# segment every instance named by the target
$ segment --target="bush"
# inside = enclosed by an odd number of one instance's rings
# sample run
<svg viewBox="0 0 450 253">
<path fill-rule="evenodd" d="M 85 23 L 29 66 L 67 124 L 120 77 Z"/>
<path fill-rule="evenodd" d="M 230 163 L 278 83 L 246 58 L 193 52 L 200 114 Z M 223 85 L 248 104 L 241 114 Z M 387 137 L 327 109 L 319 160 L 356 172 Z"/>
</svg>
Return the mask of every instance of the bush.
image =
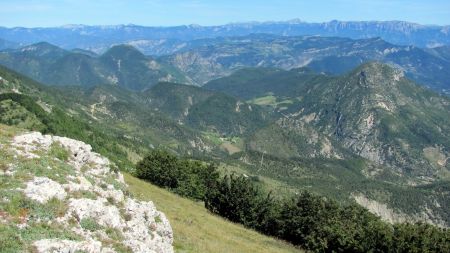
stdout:
<svg viewBox="0 0 450 253">
<path fill-rule="evenodd" d="M 450 231 L 443 229 L 437 228 L 431 225 L 422 223 L 414 224 L 404 223 L 406 224 L 398 224 L 394 225 L 394 234 L 393 247 L 399 252 L 450 252 Z"/>
<path fill-rule="evenodd" d="M 98 230 L 102 228 L 94 219 L 90 218 L 82 218 L 80 222 L 80 226 L 84 229 L 88 230 L 92 232 Z"/>
<path fill-rule="evenodd" d="M 62 161 L 68 161 L 69 157 L 70 157 L 70 153 L 68 150 L 61 146 L 61 144 L 55 142 L 51 144 L 49 152 L 50 155 L 55 157 Z"/>
<path fill-rule="evenodd" d="M 178 169 L 178 162 L 176 157 L 166 151 L 160 150 L 155 150 L 138 163 L 136 169 L 136 176 L 142 179 L 147 180 L 157 185 L 162 187 L 173 188 L 177 188 L 180 175 Z"/>
<path fill-rule="evenodd" d="M 247 178 L 232 176 L 226 176 L 217 182 L 206 196 L 205 205 L 207 209 L 232 221 L 237 222 L 266 234 L 272 235 L 315 252 L 450 252 L 450 231 L 429 225 L 421 224 L 408 224 L 390 225 L 357 204 L 343 206 L 334 201 L 307 192 L 303 192 L 294 198 L 280 201 L 272 198 L 262 191 Z"/>
<path fill-rule="evenodd" d="M 262 228 L 266 223 L 272 213 L 273 201 L 270 195 L 264 196 L 260 188 L 253 184 L 245 177 L 232 175 L 224 177 L 216 183 L 214 188 L 210 189 L 205 200 L 205 207 L 212 212 L 220 215 L 234 222 L 238 222 L 246 226 L 253 228 Z"/>
<path fill-rule="evenodd" d="M 158 186 L 170 189 L 180 195 L 199 200 L 203 200 L 206 193 L 218 177 L 217 166 L 210 164 L 206 164 L 202 162 L 184 159 L 180 159 L 166 151 L 160 150 L 154 150 L 141 161 L 137 165 L 135 175 L 139 178 L 146 180 Z"/>
</svg>

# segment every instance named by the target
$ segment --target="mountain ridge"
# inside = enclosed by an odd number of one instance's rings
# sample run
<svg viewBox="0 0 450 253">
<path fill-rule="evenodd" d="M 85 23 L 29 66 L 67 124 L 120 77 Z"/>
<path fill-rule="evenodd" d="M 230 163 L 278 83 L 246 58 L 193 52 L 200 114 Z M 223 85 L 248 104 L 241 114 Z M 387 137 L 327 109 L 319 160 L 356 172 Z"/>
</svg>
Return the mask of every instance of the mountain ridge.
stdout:
<svg viewBox="0 0 450 253">
<path fill-rule="evenodd" d="M 433 49 L 425 49 L 409 46 L 397 46 L 377 38 L 355 40 L 344 38 L 308 36 L 294 37 L 260 34 L 253 34 L 243 37 L 230 37 L 187 42 L 184 49 L 175 50 L 174 54 L 158 57 L 146 56 L 130 44 L 114 45 L 100 56 L 86 51 L 67 51 L 47 43 L 34 44 L 17 49 L 0 52 L 0 63 L 46 84 L 91 86 L 98 84 L 118 85 L 133 90 L 143 90 L 161 81 L 182 83 L 202 86 L 207 82 L 230 74 L 239 69 L 253 67 L 279 68 L 288 70 L 307 66 L 315 71 L 336 75 L 345 73 L 368 61 L 381 61 L 403 69 L 409 77 L 434 90 L 448 94 L 450 90 L 449 83 L 450 75 L 445 70 L 450 67 L 450 52 L 446 46 Z"/>
<path fill-rule="evenodd" d="M 365 62 L 372 61 L 380 61 L 391 64 L 405 70 L 409 77 L 440 92 L 448 92 L 449 86 L 446 69 L 450 68 L 450 61 L 444 57 L 439 57 L 440 53 L 409 46 L 399 46 L 391 44 L 379 38 L 375 38 L 355 40 L 344 38 L 308 36 L 290 37 L 259 34 L 254 34 L 244 37 L 230 37 L 222 39 L 212 45 L 205 45 L 160 58 L 164 61 L 170 63 L 195 82 L 201 85 L 211 80 L 228 75 L 241 68 L 250 67 L 260 67 L 279 68 L 287 70 L 306 66 L 318 72 L 323 72 L 338 75 L 348 72 Z"/>
<path fill-rule="evenodd" d="M 12 28 L 0 27 L 0 38 L 16 41 L 26 44 L 37 42 L 36 40 L 44 40 L 69 49 L 79 47 L 86 49 L 97 48 L 109 44 L 123 43 L 139 39 L 151 40 L 164 39 L 175 39 L 188 40 L 226 36 L 240 36 L 252 33 L 271 33 L 281 35 L 320 35 L 324 36 L 337 35 L 341 37 L 361 38 L 376 37 L 381 37 L 395 44 L 412 45 L 423 47 L 450 43 L 448 32 L 449 26 L 425 25 L 402 21 L 341 21 L 333 20 L 328 22 L 314 23 L 292 21 L 276 22 L 253 22 L 233 23 L 215 26 L 183 25 L 168 27 L 153 27 L 134 25 L 93 26 L 85 25 L 72 25 L 59 27 L 37 28 L 28 28 L 18 27 Z M 83 35 L 83 40 L 76 39 L 82 31 Z M 58 37 L 51 33 L 53 32 L 66 35 Z M 22 33 L 28 33 L 27 37 L 23 37 Z M 121 32 L 120 37 L 114 32 Z"/>
<path fill-rule="evenodd" d="M 40 82 L 52 85 L 87 86 L 102 85 L 100 84 L 118 85 L 133 90 L 142 90 L 161 81 L 174 81 L 187 82 L 184 76 L 177 72 L 174 68 L 165 65 L 152 57 L 146 56 L 132 46 L 124 45 L 115 45 L 103 54 L 99 56 L 83 52 L 72 51 L 68 51 L 47 42 L 41 42 L 13 50 L 0 52 L 0 63 L 23 74 L 35 79 Z"/>
</svg>

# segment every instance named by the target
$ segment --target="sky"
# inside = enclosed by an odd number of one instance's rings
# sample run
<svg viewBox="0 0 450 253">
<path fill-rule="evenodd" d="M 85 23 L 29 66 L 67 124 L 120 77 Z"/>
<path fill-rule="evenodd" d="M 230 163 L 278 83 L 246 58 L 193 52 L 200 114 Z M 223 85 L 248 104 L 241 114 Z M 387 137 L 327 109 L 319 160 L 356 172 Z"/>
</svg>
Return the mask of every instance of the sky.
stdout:
<svg viewBox="0 0 450 253">
<path fill-rule="evenodd" d="M 166 0 L 0 0 L 0 26 L 9 27 L 49 27 L 70 24 L 101 25 L 132 24 L 151 26 L 169 26 L 195 24 L 204 25 L 218 25 L 237 22 L 260 21 L 283 21 L 293 19 L 300 19 L 307 22 L 323 22 L 333 20 L 351 21 L 372 20 L 382 21 L 389 20 L 400 20 L 414 22 L 422 24 L 450 25 L 450 0 L 306 0 Z"/>
</svg>

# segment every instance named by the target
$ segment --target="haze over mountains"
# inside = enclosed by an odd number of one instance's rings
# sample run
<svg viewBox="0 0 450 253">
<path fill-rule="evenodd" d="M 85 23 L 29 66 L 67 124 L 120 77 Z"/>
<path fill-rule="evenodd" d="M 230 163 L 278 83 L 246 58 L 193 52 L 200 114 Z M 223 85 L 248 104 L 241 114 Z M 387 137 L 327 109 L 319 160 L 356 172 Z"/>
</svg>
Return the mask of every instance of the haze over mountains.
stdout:
<svg viewBox="0 0 450 253">
<path fill-rule="evenodd" d="M 450 73 L 446 70 L 450 68 L 450 51 L 448 47 L 424 49 L 418 47 L 393 45 L 378 38 L 354 40 L 345 38 L 327 37 L 291 37 L 259 34 L 247 35 L 249 36 L 208 39 L 190 42 L 189 49 L 181 49 L 170 55 L 160 56 L 147 56 L 130 45 L 115 45 L 101 55 L 79 49 L 69 51 L 47 43 L 39 43 L 0 52 L 0 63 L 44 83 L 56 85 L 71 85 L 90 86 L 98 84 L 108 84 L 117 85 L 133 90 L 143 90 L 161 81 L 166 81 L 190 84 L 200 86 L 211 80 L 228 75 L 237 70 L 246 67 L 273 67 L 287 70 L 306 66 L 316 71 L 332 74 L 343 74 L 365 62 L 372 61 L 384 62 L 401 69 L 412 79 L 439 92 L 448 93 L 450 89 Z"/>
<path fill-rule="evenodd" d="M 155 44 L 173 43 L 179 41 L 188 41 L 198 39 L 247 35 L 253 33 L 262 33 L 286 36 L 312 35 L 345 37 L 357 39 L 379 37 L 393 44 L 406 45 L 413 45 L 421 47 L 432 47 L 450 44 L 450 26 L 423 25 L 400 21 L 387 21 L 383 22 L 375 21 L 350 22 L 333 20 L 329 22 L 319 23 L 308 23 L 297 20 L 282 22 L 263 22 L 235 23 L 217 26 L 205 26 L 195 25 L 168 27 L 149 27 L 133 25 L 96 26 L 74 25 L 68 25 L 60 27 L 42 28 L 24 28 L 20 27 L 10 28 L 0 27 L 0 38 L 23 44 L 30 44 L 45 41 L 67 49 L 80 48 L 96 51 L 103 51 L 113 44 L 133 43 L 150 48 Z M 157 54 L 149 49 L 148 54 Z M 187 45 L 179 45 L 183 47 Z"/>
<path fill-rule="evenodd" d="M 16 50 L 11 50 L 0 53 L 1 63 L 4 65 L 44 83 L 56 85 L 78 85 L 87 87 L 102 84 L 118 85 L 133 90 L 143 90 L 151 85 L 161 81 L 170 81 L 186 83 L 186 79 L 171 67 L 167 66 L 148 56 L 143 55 L 140 51 L 130 46 L 124 45 L 114 46 L 103 54 L 99 56 L 82 50 L 68 51 L 47 43 L 43 42 L 23 47 Z"/>
</svg>

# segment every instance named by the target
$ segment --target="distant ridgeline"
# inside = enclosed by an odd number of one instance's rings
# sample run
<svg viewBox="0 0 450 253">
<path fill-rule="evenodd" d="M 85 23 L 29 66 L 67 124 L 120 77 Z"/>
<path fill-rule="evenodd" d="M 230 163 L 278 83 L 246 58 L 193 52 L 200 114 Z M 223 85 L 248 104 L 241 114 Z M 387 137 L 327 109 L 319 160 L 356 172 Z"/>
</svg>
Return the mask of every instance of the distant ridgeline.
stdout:
<svg viewBox="0 0 450 253">
<path fill-rule="evenodd" d="M 412 45 L 420 47 L 432 47 L 450 44 L 449 26 L 439 26 L 423 25 L 401 21 L 358 21 L 350 22 L 333 20 L 329 22 L 317 23 L 308 23 L 297 19 L 284 22 L 266 22 L 234 23 L 225 25 L 211 26 L 189 25 L 170 27 L 149 27 L 134 25 L 89 26 L 81 25 L 70 25 L 58 27 L 40 28 L 26 28 L 18 27 L 12 28 L 0 27 L 0 37 L 8 41 L 10 47 L 19 44 L 29 44 L 46 41 L 65 48 L 78 48 L 94 50 L 101 50 L 115 44 L 128 43 L 145 48 L 147 53 L 155 55 L 172 52 L 181 48 L 189 47 L 190 43 L 183 45 L 183 42 L 201 39 L 221 37 L 242 36 L 259 33 L 288 36 L 295 36 L 312 35 L 344 37 L 358 39 L 380 37 L 394 44 L 407 45 Z M 160 50 L 160 44 L 164 44 L 166 50 Z"/>
<path fill-rule="evenodd" d="M 168 42 L 164 40 L 150 43 L 158 52 L 166 51 L 165 47 L 174 47 L 173 51 L 160 55 L 153 53 L 143 54 L 146 50 L 137 44 L 130 43 L 121 45 L 113 44 L 107 45 L 100 55 L 86 50 L 76 49 L 69 51 L 44 42 L 22 47 L 0 51 L 0 64 L 46 84 L 89 86 L 104 84 L 113 85 L 136 91 L 142 91 L 160 82 L 174 82 L 201 86 L 211 80 L 230 75 L 234 71 L 248 67 L 278 68 L 288 70 L 303 67 L 307 67 L 315 71 L 336 75 L 347 73 L 363 63 L 373 61 L 383 62 L 403 70 L 408 77 L 436 91 L 446 93 L 450 93 L 450 72 L 450 47 L 423 48 L 412 46 L 402 46 L 389 43 L 379 38 L 361 39 L 354 40 L 346 38 L 309 36 L 297 37 L 290 37 L 262 34 L 252 34 L 239 37 L 226 37 L 212 38 L 190 41 Z"/>
</svg>

